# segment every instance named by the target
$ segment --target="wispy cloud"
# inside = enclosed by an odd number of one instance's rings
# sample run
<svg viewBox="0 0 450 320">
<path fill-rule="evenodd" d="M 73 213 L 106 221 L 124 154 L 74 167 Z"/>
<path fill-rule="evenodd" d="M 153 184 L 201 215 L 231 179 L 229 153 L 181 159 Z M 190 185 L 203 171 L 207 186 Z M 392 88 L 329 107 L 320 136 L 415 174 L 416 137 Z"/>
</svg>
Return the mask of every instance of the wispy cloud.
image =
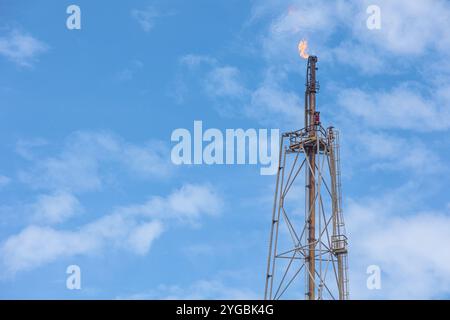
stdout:
<svg viewBox="0 0 450 320">
<path fill-rule="evenodd" d="M 364 91 L 360 89 L 345 89 L 340 92 L 338 98 L 338 104 L 342 106 L 356 118 L 361 119 L 364 123 L 370 127 L 385 129 L 403 129 L 422 132 L 425 131 L 445 130 L 450 128 L 450 100 L 448 96 L 440 94 L 446 91 L 433 89 L 432 93 L 425 97 L 416 89 L 401 86 L 385 92 L 381 91 Z"/>
<path fill-rule="evenodd" d="M 31 159 L 33 164 L 30 169 L 20 170 L 19 175 L 21 181 L 28 184 L 37 189 L 70 191 L 71 192 L 80 192 L 98 190 L 104 185 L 104 178 L 101 172 L 101 165 L 113 164 L 123 168 L 128 172 L 140 178 L 155 178 L 168 177 L 171 173 L 173 167 L 164 144 L 156 141 L 141 145 L 132 144 L 113 134 L 105 132 L 80 132 L 74 133 L 66 139 L 64 146 L 59 154 L 52 156 L 39 157 L 35 156 Z M 22 139 L 18 149 L 21 155 L 30 156 L 31 152 L 29 148 L 36 144 L 25 143 Z"/>
<path fill-rule="evenodd" d="M 139 178 L 167 177 L 171 172 L 170 157 L 164 155 L 166 149 L 162 143 L 156 142 L 140 145 L 132 144 L 113 134 L 104 132 L 79 132 L 68 136 L 61 151 L 53 156 L 43 155 L 42 149 L 50 145 L 42 139 L 20 140 L 15 151 L 31 163 L 31 168 L 19 171 L 19 180 L 35 189 L 48 191 L 48 193 L 37 195 L 36 200 L 28 204 L 15 206 L 15 211 L 23 212 L 29 224 L 20 232 L 5 239 L 0 245 L 1 266 L 0 271 L 6 275 L 13 274 L 19 271 L 32 269 L 60 258 L 78 255 L 93 254 L 108 246 L 126 249 L 141 255 L 147 253 L 152 243 L 164 230 L 166 221 L 175 220 L 182 222 L 197 223 L 202 214 L 219 214 L 222 203 L 220 197 L 211 187 L 187 184 L 165 197 L 158 196 L 152 197 L 144 204 L 134 204 L 113 209 L 107 215 L 73 229 L 56 229 L 53 225 L 62 223 L 82 212 L 87 212 L 75 194 L 98 191 L 110 177 L 109 172 L 105 178 L 104 168 L 110 169 L 112 164 L 117 168 Z"/>
<path fill-rule="evenodd" d="M 433 0 L 429 2 L 422 1 L 418 1 L 413 4 L 409 1 L 405 0 L 400 0 L 392 1 L 386 0 L 378 1 L 377 4 L 382 10 L 382 25 L 381 29 L 374 33 L 368 32 L 365 23 L 367 15 L 363 9 L 367 8 L 372 2 L 368 0 L 362 2 L 356 7 L 359 19 L 352 25 L 355 37 L 360 40 L 363 45 L 367 45 L 371 44 L 388 53 L 399 55 L 403 57 L 408 56 L 420 56 L 434 51 L 445 53 L 450 47 L 450 36 L 446 31 L 450 26 L 450 5 L 447 1 L 437 0 Z M 357 23 L 361 19 L 364 23 Z"/>
<path fill-rule="evenodd" d="M 238 69 L 234 67 L 228 66 L 223 66 L 214 68 L 208 73 L 206 81 L 205 80 L 206 89 L 211 96 L 228 97 L 241 97 L 247 93 L 247 89 L 243 85 L 240 79 L 240 73 Z"/>
<path fill-rule="evenodd" d="M 38 196 L 37 201 L 32 206 L 33 216 L 33 220 L 41 224 L 51 224 L 60 223 L 73 216 L 83 211 L 83 209 L 78 199 L 72 194 L 65 192 L 55 192 L 55 193 Z"/>
<path fill-rule="evenodd" d="M 133 60 L 129 65 L 120 71 L 116 74 L 116 79 L 119 81 L 124 82 L 132 80 L 136 74 L 137 73 L 144 67 L 144 63 L 142 61 L 138 60 Z"/>
<path fill-rule="evenodd" d="M 199 280 L 186 288 L 176 285 L 160 285 L 157 289 L 152 292 L 131 295 L 127 297 L 119 297 L 119 299 L 130 299 L 139 300 L 143 299 L 188 300 L 220 299 L 242 300 L 243 299 L 257 299 L 261 296 L 257 294 L 252 289 L 248 288 L 233 287 L 219 280 Z"/>
<path fill-rule="evenodd" d="M 447 174 L 448 168 L 438 152 L 432 147 L 423 142 L 420 138 L 409 136 L 404 138 L 392 133 L 365 131 L 353 133 L 354 141 L 351 153 L 358 159 L 357 162 L 361 162 L 364 170 L 370 169 L 383 172 L 392 171 L 400 171 L 407 172 L 412 176 L 418 177 L 433 174 Z M 357 166 L 357 163 L 353 161 L 352 165 Z"/>
<path fill-rule="evenodd" d="M 311 42 L 311 49 L 321 53 L 322 58 L 334 60 L 345 63 L 349 63 L 349 56 L 342 54 L 344 49 L 353 49 L 347 54 L 355 53 L 364 60 L 351 59 L 353 66 L 372 73 L 380 71 L 385 72 L 384 66 L 389 65 L 391 70 L 397 68 L 400 64 L 392 65 L 393 58 L 401 57 L 403 61 L 416 57 L 436 52 L 440 55 L 447 55 L 450 44 L 450 36 L 445 32 L 450 26 L 450 6 L 447 1 L 435 0 L 428 2 L 417 2 L 413 4 L 407 0 L 383 0 L 376 3 L 381 9 L 382 28 L 373 32 L 367 29 L 366 22 L 368 15 L 365 9 L 374 2 L 368 0 L 362 1 L 336 1 L 332 3 L 325 1 L 296 0 L 290 3 L 289 7 L 280 3 L 276 5 L 256 4 L 253 10 L 255 14 L 251 17 L 250 21 L 260 20 L 276 14 L 276 18 L 270 20 L 270 25 L 268 29 L 262 36 L 263 54 L 273 61 L 279 61 L 295 63 L 294 46 L 299 37 L 306 37 Z M 344 43 L 334 41 L 342 34 L 348 34 Z M 375 61 L 375 65 L 369 64 Z"/>
<path fill-rule="evenodd" d="M 290 127 L 298 125 L 301 121 L 303 113 L 302 110 L 302 101 L 296 92 L 290 91 L 285 89 L 277 78 L 272 76 L 269 71 L 264 80 L 251 94 L 249 103 L 246 108 L 246 115 L 257 120 L 263 124 L 267 125 L 290 126 Z"/>
<path fill-rule="evenodd" d="M 115 214 L 126 215 L 141 215 L 162 220 L 169 219 L 174 219 L 186 222 L 195 222 L 202 214 L 214 216 L 219 214 L 223 207 L 223 202 L 221 198 L 213 188 L 207 185 L 198 185 L 186 184 L 176 192 L 165 198 L 157 197 L 153 197 L 143 204 L 126 206 L 115 209 Z"/>
<path fill-rule="evenodd" d="M 302 109 L 300 105 L 301 100 L 295 92 L 289 91 L 283 88 L 282 84 L 286 79 L 286 75 L 284 71 L 275 71 L 269 68 L 264 74 L 263 80 L 257 86 L 253 87 L 246 83 L 244 77 L 239 68 L 231 65 L 225 65 L 213 57 L 189 54 L 180 59 L 183 65 L 188 65 L 191 71 L 203 73 L 203 81 L 201 84 L 205 92 L 216 104 L 216 108 L 220 114 L 227 117 L 234 116 L 244 116 L 257 121 L 265 125 L 298 123 L 301 118 Z"/>
<path fill-rule="evenodd" d="M 20 139 L 17 141 L 15 150 L 17 154 L 18 154 L 22 157 L 28 160 L 32 160 L 35 156 L 34 153 L 34 149 L 38 149 L 40 147 L 46 146 L 48 143 L 45 139 L 41 138 L 34 138 L 30 139 Z"/>
<path fill-rule="evenodd" d="M 150 32 L 153 28 L 156 22 L 156 19 L 161 16 L 161 14 L 156 8 L 152 6 L 148 6 L 147 8 L 143 9 L 132 9 L 131 14 L 132 18 L 136 20 L 142 29 L 146 32 Z"/>
<path fill-rule="evenodd" d="M 46 44 L 30 35 L 17 30 L 13 30 L 8 34 L 0 37 L 0 54 L 19 65 L 28 67 L 32 65 L 36 60 L 38 55 L 42 54 L 48 50 L 48 46 Z"/>
<path fill-rule="evenodd" d="M 422 191 L 415 186 L 407 186 L 394 190 L 390 190 L 377 196 L 372 196 L 350 201 L 346 213 L 346 220 L 351 241 L 350 246 L 351 293 L 353 298 L 418 299 L 432 299 L 450 294 L 450 255 L 448 250 L 437 250 L 429 249 L 441 245 L 446 246 L 450 241 L 448 230 L 450 229 L 450 212 L 444 208 L 440 211 L 424 210 L 417 209 L 417 202 L 416 195 Z M 366 285 L 366 267 L 374 264 L 380 266 L 382 273 L 382 290 L 367 290 Z"/>
<path fill-rule="evenodd" d="M 147 203 L 117 208 L 110 213 L 89 223 L 72 230 L 58 229 L 34 224 L 26 227 L 18 233 L 9 237 L 0 244 L 0 270 L 4 277 L 23 271 L 30 270 L 64 257 L 69 257 L 94 254 L 107 247 L 127 250 L 140 255 L 147 254 L 154 240 L 158 238 L 167 227 L 169 221 L 177 220 L 183 222 L 187 219 L 191 222 L 197 222 L 202 215 L 216 214 L 221 211 L 222 199 L 211 187 L 203 185 L 186 185 L 164 197 L 152 197 Z M 68 197 L 55 196 L 52 198 L 48 197 L 40 199 L 40 213 L 51 220 L 59 220 L 61 216 L 73 212 L 74 198 L 67 201 Z"/>
<path fill-rule="evenodd" d="M 241 270 L 237 271 L 223 271 L 218 273 L 212 278 L 208 278 L 195 281 L 185 286 L 169 284 L 162 284 L 155 288 L 146 292 L 136 293 L 117 297 L 117 299 L 139 300 L 144 299 L 172 299 L 179 300 L 190 299 L 194 300 L 217 299 L 229 299 L 234 300 L 251 299 L 255 300 L 261 298 L 261 294 L 257 293 L 253 287 L 246 287 L 242 278 L 246 277 L 248 279 L 249 275 Z"/>
<path fill-rule="evenodd" d="M 206 55 L 188 54 L 181 57 L 179 62 L 181 63 L 179 64 L 185 65 L 191 68 L 194 68 L 199 66 L 203 64 L 206 65 L 211 65 L 209 66 L 217 65 L 218 61 L 214 58 Z"/>
</svg>

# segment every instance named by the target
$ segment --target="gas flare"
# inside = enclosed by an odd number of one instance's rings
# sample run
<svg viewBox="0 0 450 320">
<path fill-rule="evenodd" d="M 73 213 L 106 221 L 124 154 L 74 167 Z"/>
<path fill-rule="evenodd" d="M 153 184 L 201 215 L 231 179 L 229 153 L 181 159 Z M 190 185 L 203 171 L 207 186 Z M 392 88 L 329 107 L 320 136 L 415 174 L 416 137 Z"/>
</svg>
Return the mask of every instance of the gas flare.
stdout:
<svg viewBox="0 0 450 320">
<path fill-rule="evenodd" d="M 305 59 L 308 59 L 309 56 L 306 52 L 308 45 L 306 40 L 301 40 L 298 45 L 298 48 L 300 56 Z"/>
</svg>

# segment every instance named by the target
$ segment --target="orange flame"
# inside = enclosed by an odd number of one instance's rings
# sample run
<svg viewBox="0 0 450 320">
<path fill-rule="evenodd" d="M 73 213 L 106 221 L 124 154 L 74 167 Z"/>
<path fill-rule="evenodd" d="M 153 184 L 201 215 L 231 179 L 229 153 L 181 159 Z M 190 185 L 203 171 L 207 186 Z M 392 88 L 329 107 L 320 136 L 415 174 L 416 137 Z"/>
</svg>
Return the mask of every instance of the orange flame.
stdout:
<svg viewBox="0 0 450 320">
<path fill-rule="evenodd" d="M 308 59 L 309 56 L 306 52 L 308 45 L 306 40 L 303 40 L 299 42 L 298 47 L 299 53 L 302 58 L 307 59 Z"/>
</svg>

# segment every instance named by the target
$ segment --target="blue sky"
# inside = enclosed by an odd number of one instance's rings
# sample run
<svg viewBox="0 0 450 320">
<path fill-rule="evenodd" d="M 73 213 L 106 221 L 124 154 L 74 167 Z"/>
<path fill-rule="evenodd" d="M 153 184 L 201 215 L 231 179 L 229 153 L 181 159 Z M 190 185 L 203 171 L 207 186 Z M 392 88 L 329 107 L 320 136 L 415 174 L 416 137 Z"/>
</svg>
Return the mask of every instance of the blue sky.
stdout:
<svg viewBox="0 0 450 320">
<path fill-rule="evenodd" d="M 341 130 L 344 209 L 350 241 L 350 294 L 352 298 L 447 298 L 450 293 L 450 198 L 448 194 L 450 106 L 449 54 L 450 44 L 450 4 L 445 1 L 306 1 L 126 1 L 44 1 L 36 2 L 4 0 L 0 2 L 0 264 L 0 298 L 26 298 L 262 298 L 275 176 L 261 176 L 258 165 L 173 165 L 170 158 L 171 134 L 177 127 L 192 130 L 194 121 L 202 119 L 204 128 L 278 128 L 283 131 L 299 129 L 302 123 L 305 62 L 297 55 L 297 41 L 307 38 L 310 52 L 319 56 L 319 77 L 321 88 L 318 100 L 323 122 Z M 366 289 L 366 267 L 376 264 L 382 269 L 382 290 Z M 81 266 L 82 290 L 66 289 L 66 267 L 73 264 Z M 67 7 L 73 3 L 81 7 L 81 30 L 66 29 Z M 381 30 L 368 30 L 366 8 L 373 3 L 381 8 Z"/>
</svg>

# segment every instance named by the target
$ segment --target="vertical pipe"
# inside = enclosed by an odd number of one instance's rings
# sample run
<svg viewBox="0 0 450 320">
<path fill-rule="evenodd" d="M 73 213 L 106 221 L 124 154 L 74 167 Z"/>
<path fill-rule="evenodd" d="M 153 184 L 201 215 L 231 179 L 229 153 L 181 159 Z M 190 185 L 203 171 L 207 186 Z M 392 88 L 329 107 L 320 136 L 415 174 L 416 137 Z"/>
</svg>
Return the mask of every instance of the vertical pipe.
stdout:
<svg viewBox="0 0 450 320">
<path fill-rule="evenodd" d="M 332 128 L 329 128 L 328 133 L 329 162 L 331 182 L 332 210 L 332 221 L 333 227 L 332 240 L 332 248 L 334 251 L 334 241 L 338 241 L 337 236 L 339 235 L 338 228 L 338 209 L 337 178 L 336 162 L 335 151 L 334 134 Z M 339 300 L 343 300 L 343 285 L 342 281 L 343 277 L 342 261 L 342 257 L 339 253 L 337 256 L 338 270 L 338 282 L 337 280 L 339 295 Z"/>
<path fill-rule="evenodd" d="M 311 139 L 314 143 L 306 149 L 308 158 L 311 166 L 309 172 L 308 184 L 309 188 L 308 203 L 309 214 L 308 235 L 308 267 L 309 271 L 308 290 L 308 296 L 309 300 L 315 300 L 315 233 L 315 178 L 316 152 L 315 143 L 317 143 L 315 126 L 314 125 L 315 121 L 314 116 L 316 109 L 316 67 L 317 57 L 311 55 L 308 60 L 308 68 L 309 74 L 307 88 L 308 100 L 308 104 L 306 112 L 309 112 L 308 117 L 309 123 L 305 125 L 310 129 L 309 134 L 312 139 Z"/>
<path fill-rule="evenodd" d="M 329 164 L 331 181 L 332 211 L 332 221 L 333 227 L 332 240 L 338 235 L 338 204 L 337 185 L 336 172 L 337 174 L 336 167 L 335 146 L 334 133 L 332 128 L 328 128 L 328 144 Z"/>
<path fill-rule="evenodd" d="M 309 250 L 308 255 L 309 275 L 308 288 L 308 296 L 310 300 L 315 300 L 315 177 L 314 179 L 315 171 L 315 157 L 314 150 L 312 147 L 308 152 L 309 161 L 311 166 L 308 182 L 309 188 L 308 202 L 309 204 L 309 213 L 308 236 L 308 246 Z"/>
</svg>

